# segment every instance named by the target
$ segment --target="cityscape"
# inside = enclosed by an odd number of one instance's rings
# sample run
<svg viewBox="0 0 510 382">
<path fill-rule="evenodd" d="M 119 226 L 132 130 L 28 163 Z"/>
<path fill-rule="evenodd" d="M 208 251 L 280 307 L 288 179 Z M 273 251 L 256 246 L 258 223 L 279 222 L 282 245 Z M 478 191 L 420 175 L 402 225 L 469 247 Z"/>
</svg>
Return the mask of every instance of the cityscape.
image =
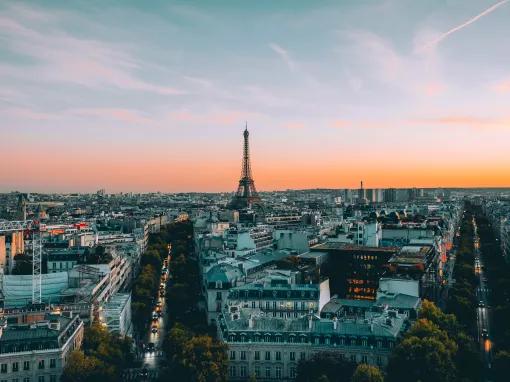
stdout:
<svg viewBox="0 0 510 382">
<path fill-rule="evenodd" d="M 0 2 L 0 224 L 0 382 L 188 381 L 193 382 L 507 382 L 510 374 L 510 118 L 510 71 L 510 0 L 404 1 L 174 1 Z"/>
</svg>

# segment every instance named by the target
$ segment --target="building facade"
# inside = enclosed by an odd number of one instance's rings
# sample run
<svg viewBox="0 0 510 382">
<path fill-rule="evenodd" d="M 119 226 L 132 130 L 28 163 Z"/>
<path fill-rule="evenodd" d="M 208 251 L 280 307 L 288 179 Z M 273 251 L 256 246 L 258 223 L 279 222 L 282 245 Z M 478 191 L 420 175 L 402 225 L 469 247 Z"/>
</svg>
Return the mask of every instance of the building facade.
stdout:
<svg viewBox="0 0 510 382">
<path fill-rule="evenodd" d="M 84 326 L 78 315 L 69 314 L 64 315 L 48 314 L 46 320 L 28 324 L 4 325 L 0 330 L 0 381 L 39 382 L 55 382 L 59 381 L 68 358 L 70 352 L 81 347 L 83 338 Z"/>
</svg>

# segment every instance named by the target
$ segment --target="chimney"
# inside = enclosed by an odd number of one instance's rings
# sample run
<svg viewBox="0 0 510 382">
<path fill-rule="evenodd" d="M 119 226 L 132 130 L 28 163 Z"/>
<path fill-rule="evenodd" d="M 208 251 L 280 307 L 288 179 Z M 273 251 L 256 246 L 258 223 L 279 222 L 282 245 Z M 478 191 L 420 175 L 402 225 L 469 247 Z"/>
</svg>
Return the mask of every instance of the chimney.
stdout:
<svg viewBox="0 0 510 382">
<path fill-rule="evenodd" d="M 338 320 L 336 316 L 333 319 L 333 327 L 335 331 L 337 330 L 338 326 Z"/>
<path fill-rule="evenodd" d="M 55 321 L 51 321 L 49 325 L 49 328 L 53 330 L 60 330 L 60 321 L 58 320 L 53 320 Z"/>
<path fill-rule="evenodd" d="M 249 321 L 248 319 L 249 328 L 252 329 L 254 328 L 254 320 L 251 314 L 250 313 Z"/>
<path fill-rule="evenodd" d="M 312 330 L 313 324 L 313 315 L 310 313 L 308 316 L 309 331 L 310 330 Z"/>
</svg>

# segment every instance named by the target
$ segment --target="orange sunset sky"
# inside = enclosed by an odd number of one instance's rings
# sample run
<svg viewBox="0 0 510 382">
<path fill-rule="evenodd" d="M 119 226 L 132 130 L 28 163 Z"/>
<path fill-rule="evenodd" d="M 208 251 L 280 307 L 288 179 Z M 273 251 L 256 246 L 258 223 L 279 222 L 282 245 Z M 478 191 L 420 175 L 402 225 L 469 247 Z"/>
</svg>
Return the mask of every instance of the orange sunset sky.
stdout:
<svg viewBox="0 0 510 382">
<path fill-rule="evenodd" d="M 199 1 L 103 3 L 100 13 L 91 2 L 1 2 L 0 12 L 0 191 L 88 192 L 103 188 L 110 192 L 137 192 L 234 191 L 241 171 L 242 132 L 248 120 L 253 174 L 258 190 L 301 188 L 357 188 L 362 179 L 366 188 L 393 187 L 510 187 L 510 24 L 510 3 L 503 1 L 412 1 L 351 2 L 263 1 L 254 2 Z"/>
</svg>

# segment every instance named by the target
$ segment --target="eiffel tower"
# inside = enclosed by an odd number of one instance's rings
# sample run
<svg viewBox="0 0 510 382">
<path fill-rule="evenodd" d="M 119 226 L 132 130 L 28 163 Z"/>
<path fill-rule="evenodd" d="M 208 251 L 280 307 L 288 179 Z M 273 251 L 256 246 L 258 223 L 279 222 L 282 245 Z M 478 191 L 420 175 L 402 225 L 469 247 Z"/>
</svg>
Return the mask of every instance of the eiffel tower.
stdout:
<svg viewBox="0 0 510 382">
<path fill-rule="evenodd" d="M 243 153 L 242 170 L 237 191 L 230 204 L 230 207 L 234 209 L 244 209 L 253 206 L 262 206 L 262 202 L 256 190 L 254 181 L 252 177 L 249 152 L 249 132 L 246 125 L 243 135 L 244 139 Z"/>
</svg>

